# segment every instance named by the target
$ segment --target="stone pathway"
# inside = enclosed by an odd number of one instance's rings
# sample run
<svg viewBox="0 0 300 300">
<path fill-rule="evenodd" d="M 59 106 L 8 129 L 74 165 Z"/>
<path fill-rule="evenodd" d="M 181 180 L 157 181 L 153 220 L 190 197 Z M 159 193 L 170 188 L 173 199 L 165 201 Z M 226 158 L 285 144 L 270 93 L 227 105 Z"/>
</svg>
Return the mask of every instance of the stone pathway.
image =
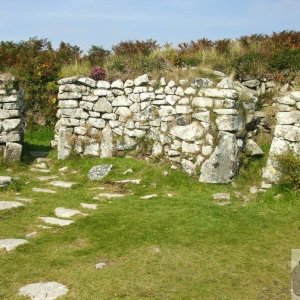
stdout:
<svg viewBox="0 0 300 300">
<path fill-rule="evenodd" d="M 116 193 L 100 193 L 100 194 L 92 199 L 97 200 L 98 200 L 102 198 L 112 199 L 113 198 L 120 198 L 128 195 Z"/>
<path fill-rule="evenodd" d="M 60 283 L 56 282 L 42 282 L 40 283 L 35 283 L 27 285 L 19 289 L 19 295 L 23 296 L 28 297 L 33 300 L 54 300 L 58 298 L 59 297 L 66 295 L 68 292 L 68 288 L 64 285 Z"/>
<path fill-rule="evenodd" d="M 219 206 L 226 206 L 231 205 L 231 200 L 230 202 L 231 195 L 228 193 L 215 193 L 217 194 L 213 194 L 213 197 L 212 195 L 214 201 L 214 205 L 215 204 Z"/>
<path fill-rule="evenodd" d="M 43 173 L 50 173 L 50 170 L 48 169 L 42 169 L 31 167 L 33 168 L 30 168 L 31 171 Z"/>
<path fill-rule="evenodd" d="M 62 227 L 67 226 L 75 222 L 74 220 L 68 220 L 52 217 L 39 217 L 39 219 L 41 219 L 43 221 L 47 224 L 52 225 L 57 225 Z"/>
<path fill-rule="evenodd" d="M 0 239 L 0 249 L 4 249 L 8 252 L 13 250 L 19 246 L 24 244 L 28 243 L 28 241 L 23 239 Z"/>
<path fill-rule="evenodd" d="M 72 218 L 73 216 L 80 215 L 87 215 L 76 209 L 69 209 L 61 207 L 59 207 L 55 209 L 55 215 L 59 218 Z"/>
<path fill-rule="evenodd" d="M 146 195 L 141 197 L 141 199 L 150 199 L 158 197 L 158 195 L 156 194 L 152 194 L 150 195 Z"/>
<path fill-rule="evenodd" d="M 50 176 L 43 176 L 37 177 L 38 180 L 44 182 L 42 181 L 46 181 L 53 180 L 59 178 L 58 176 L 54 175 Z"/>
<path fill-rule="evenodd" d="M 53 181 L 49 183 L 51 185 L 57 187 L 68 188 L 72 188 L 72 186 L 73 186 L 77 183 L 73 182 L 59 181 Z"/>
<path fill-rule="evenodd" d="M 85 203 L 81 203 L 81 206 L 86 209 L 89 209 L 96 210 L 98 206 L 97 204 L 91 204 Z"/>
<path fill-rule="evenodd" d="M 23 203 L 12 201 L 0 201 L 0 210 L 4 210 L 16 208 L 21 207 L 25 206 L 24 205 Z"/>
<path fill-rule="evenodd" d="M 20 197 L 16 197 L 15 200 L 18 201 L 26 202 L 31 203 L 32 201 L 32 199 Z"/>
<path fill-rule="evenodd" d="M 141 179 L 126 179 L 128 180 L 124 180 L 114 181 L 117 183 L 122 184 L 126 184 L 128 183 L 131 184 L 129 183 L 134 184 L 139 184 L 141 183 Z"/>
<path fill-rule="evenodd" d="M 34 192 L 43 193 L 56 194 L 56 191 L 50 190 L 51 189 L 39 188 L 32 188 L 33 193 Z"/>
</svg>

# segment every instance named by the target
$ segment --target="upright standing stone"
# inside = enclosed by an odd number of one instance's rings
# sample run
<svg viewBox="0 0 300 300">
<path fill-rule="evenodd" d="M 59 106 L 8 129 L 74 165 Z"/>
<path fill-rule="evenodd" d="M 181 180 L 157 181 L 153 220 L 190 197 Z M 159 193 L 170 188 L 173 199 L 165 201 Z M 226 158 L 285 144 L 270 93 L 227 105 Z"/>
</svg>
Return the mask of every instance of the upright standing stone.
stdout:
<svg viewBox="0 0 300 300">
<path fill-rule="evenodd" d="M 219 143 L 212 154 L 209 159 L 204 162 L 201 169 L 200 181 L 208 183 L 228 183 L 232 181 L 238 170 L 238 147 L 236 138 L 234 134 L 227 132 L 220 132 L 219 137 Z"/>
<path fill-rule="evenodd" d="M 102 136 L 100 150 L 101 154 L 99 155 L 103 158 L 105 158 L 112 157 L 113 153 L 113 134 L 111 129 L 109 125 L 107 124 L 105 128 L 102 131 Z"/>
</svg>

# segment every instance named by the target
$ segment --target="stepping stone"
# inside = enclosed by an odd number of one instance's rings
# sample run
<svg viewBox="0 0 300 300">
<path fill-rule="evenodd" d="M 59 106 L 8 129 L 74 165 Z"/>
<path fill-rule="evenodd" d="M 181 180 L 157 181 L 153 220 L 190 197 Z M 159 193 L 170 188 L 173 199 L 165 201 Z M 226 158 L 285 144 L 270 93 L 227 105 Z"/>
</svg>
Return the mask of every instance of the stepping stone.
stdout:
<svg viewBox="0 0 300 300">
<path fill-rule="evenodd" d="M 41 225 L 38 225 L 39 228 L 44 229 L 50 229 L 53 227 Z"/>
<path fill-rule="evenodd" d="M 35 192 L 43 193 L 56 194 L 56 191 L 50 190 L 51 189 L 37 188 L 32 188 L 32 191 Z"/>
<path fill-rule="evenodd" d="M 47 157 L 49 153 L 48 151 L 30 151 L 30 155 L 37 158 L 40 157 Z"/>
<path fill-rule="evenodd" d="M 39 219 L 43 220 L 46 224 L 55 225 L 61 226 L 61 227 L 70 225 L 71 224 L 75 222 L 73 220 L 69 220 L 61 219 L 53 217 L 39 217 Z"/>
<path fill-rule="evenodd" d="M 23 239 L 0 239 L 0 249 L 4 249 L 8 252 L 13 250 L 19 246 L 25 244 L 29 242 Z"/>
<path fill-rule="evenodd" d="M 37 231 L 35 231 L 30 233 L 29 233 L 25 235 L 25 238 L 31 238 L 37 235 Z"/>
<path fill-rule="evenodd" d="M 6 176 L 0 176 L 0 188 L 4 187 L 12 183 L 12 177 Z"/>
<path fill-rule="evenodd" d="M 34 168 L 30 168 L 31 171 L 43 173 L 50 173 L 50 170 L 48 169 L 42 169 Z"/>
<path fill-rule="evenodd" d="M 128 183 L 135 184 L 139 184 L 141 183 L 141 179 L 127 179 L 129 180 L 124 180 L 116 181 L 116 183 L 126 184 Z"/>
<path fill-rule="evenodd" d="M 11 201 L 0 201 L 0 210 L 4 210 L 11 209 L 24 206 L 24 204 L 19 202 Z"/>
<path fill-rule="evenodd" d="M 28 203 L 32 202 L 32 199 L 20 197 L 16 197 L 15 200 L 17 201 L 28 202 Z"/>
<path fill-rule="evenodd" d="M 105 198 L 109 199 L 114 198 L 120 198 L 126 196 L 125 194 L 111 193 L 101 193 L 96 197 L 99 198 Z"/>
<path fill-rule="evenodd" d="M 106 263 L 104 262 L 99 262 L 101 263 L 97 263 L 95 266 L 96 269 L 104 269 L 102 268 L 106 267 Z"/>
<path fill-rule="evenodd" d="M 55 215 L 59 218 L 71 218 L 76 215 L 86 215 L 81 212 L 81 211 L 74 209 L 69 209 L 61 207 L 59 207 L 55 209 Z"/>
<path fill-rule="evenodd" d="M 105 187 L 93 187 L 95 188 L 91 188 L 91 190 L 105 190 Z"/>
<path fill-rule="evenodd" d="M 19 289 L 19 295 L 23 296 L 28 297 L 33 300 L 54 300 L 58 298 L 67 294 L 68 292 L 68 288 L 64 285 L 60 283 L 56 282 L 44 282 L 40 283 L 35 283 L 27 285 Z"/>
<path fill-rule="evenodd" d="M 43 163 L 34 164 L 34 167 L 40 169 L 48 169 L 48 167 L 46 163 L 45 162 L 41 162 Z"/>
<path fill-rule="evenodd" d="M 133 173 L 133 170 L 132 169 L 128 169 L 122 174 L 125 175 L 129 173 Z"/>
<path fill-rule="evenodd" d="M 141 197 L 141 199 L 150 199 L 158 197 L 157 194 L 153 194 L 151 195 L 146 195 Z"/>
<path fill-rule="evenodd" d="M 68 167 L 66 166 L 61 168 L 58 170 L 61 172 L 66 172 L 68 169 Z"/>
<path fill-rule="evenodd" d="M 103 178 L 108 175 L 109 172 L 111 171 L 112 165 L 105 164 L 103 165 L 99 165 L 92 168 L 90 170 L 88 174 L 88 178 L 91 180 L 99 180 Z"/>
<path fill-rule="evenodd" d="M 258 192 L 258 187 L 256 186 L 252 186 L 250 189 L 250 193 L 253 194 L 259 193 Z"/>
<path fill-rule="evenodd" d="M 56 179 L 59 177 L 55 175 L 51 176 L 41 176 L 36 178 L 40 181 L 47 181 L 51 180 Z"/>
<path fill-rule="evenodd" d="M 228 193 L 215 193 L 217 194 L 213 194 L 213 199 L 216 200 L 230 200 L 230 194 Z"/>
<path fill-rule="evenodd" d="M 71 182 L 59 181 L 53 181 L 49 183 L 51 185 L 57 187 L 68 188 L 72 188 L 72 186 L 76 184 L 75 182 Z"/>
<path fill-rule="evenodd" d="M 89 209 L 96 210 L 98 206 L 97 204 L 91 204 L 85 203 L 81 203 L 81 206 L 86 209 Z"/>
<path fill-rule="evenodd" d="M 42 157 L 40 157 L 36 159 L 35 162 L 35 163 L 39 164 L 42 163 L 46 163 L 51 161 L 51 159 Z"/>
</svg>

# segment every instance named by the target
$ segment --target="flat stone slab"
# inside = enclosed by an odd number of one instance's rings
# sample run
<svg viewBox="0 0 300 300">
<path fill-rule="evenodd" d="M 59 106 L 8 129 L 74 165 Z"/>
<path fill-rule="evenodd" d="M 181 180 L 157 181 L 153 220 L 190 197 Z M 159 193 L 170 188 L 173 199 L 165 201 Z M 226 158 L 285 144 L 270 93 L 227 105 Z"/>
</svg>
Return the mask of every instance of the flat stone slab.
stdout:
<svg viewBox="0 0 300 300">
<path fill-rule="evenodd" d="M 217 194 L 213 194 L 213 199 L 216 200 L 230 200 L 230 194 L 228 193 L 215 193 Z"/>
<path fill-rule="evenodd" d="M 103 178 L 108 175 L 109 172 L 111 171 L 112 165 L 105 164 L 103 165 L 99 165 L 92 168 L 90 170 L 88 174 L 88 178 L 91 180 L 99 180 Z"/>
<path fill-rule="evenodd" d="M 23 239 L 0 239 L 0 249 L 4 249 L 8 252 L 13 250 L 19 246 L 24 244 L 28 243 L 28 241 Z"/>
<path fill-rule="evenodd" d="M 127 183 L 132 184 L 139 184 L 141 183 L 141 179 L 128 179 L 126 180 L 122 180 L 116 181 L 116 183 L 125 184 L 129 184 Z"/>
<path fill-rule="evenodd" d="M 56 282 L 43 282 L 41 283 L 35 283 L 27 285 L 19 289 L 19 295 L 23 296 L 28 297 L 33 300 L 54 300 L 58 298 L 59 297 L 66 295 L 68 292 L 68 288 L 64 285 L 60 283 Z"/>
<path fill-rule="evenodd" d="M 59 181 L 53 181 L 49 183 L 51 185 L 57 187 L 68 188 L 72 188 L 72 186 L 76 184 L 75 182 L 71 182 Z"/>
<path fill-rule="evenodd" d="M 141 199 L 150 199 L 158 197 L 158 195 L 156 194 L 152 194 L 150 195 L 146 195 L 141 197 Z"/>
<path fill-rule="evenodd" d="M 116 198 L 120 198 L 126 196 L 125 194 L 111 193 L 101 193 L 96 197 L 99 198 L 105 198 L 109 199 Z"/>
<path fill-rule="evenodd" d="M 43 173 L 50 173 L 50 170 L 48 169 L 44 169 L 34 168 L 30 168 L 31 171 Z"/>
<path fill-rule="evenodd" d="M 39 219 L 43 220 L 46 224 L 55 225 L 61 226 L 61 227 L 70 225 L 71 224 L 75 221 L 71 220 L 69 220 L 61 219 L 53 217 L 39 217 Z"/>
<path fill-rule="evenodd" d="M 0 176 L 0 188 L 3 187 L 4 187 L 12 183 L 12 177 L 6 176 Z"/>
<path fill-rule="evenodd" d="M 55 209 L 55 215 L 59 218 L 71 218 L 76 215 L 84 215 L 81 211 L 74 209 L 69 209 L 61 207 L 59 207 Z"/>
<path fill-rule="evenodd" d="M 0 210 L 4 210 L 16 208 L 24 206 L 24 204 L 19 202 L 11 201 L 0 201 Z"/>
<path fill-rule="evenodd" d="M 51 180 L 56 179 L 59 177 L 55 175 L 51 176 L 43 176 L 37 177 L 38 180 L 44 182 L 42 181 L 47 181 Z"/>
<path fill-rule="evenodd" d="M 16 197 L 15 200 L 17 201 L 28 202 L 28 203 L 32 202 L 32 199 L 20 197 Z"/>
<path fill-rule="evenodd" d="M 50 190 L 51 189 L 37 188 L 32 188 L 32 191 L 35 192 L 43 193 L 56 194 L 56 191 Z"/>
<path fill-rule="evenodd" d="M 85 203 L 81 203 L 81 206 L 86 209 L 89 209 L 96 210 L 98 206 L 97 204 L 91 204 Z"/>
</svg>

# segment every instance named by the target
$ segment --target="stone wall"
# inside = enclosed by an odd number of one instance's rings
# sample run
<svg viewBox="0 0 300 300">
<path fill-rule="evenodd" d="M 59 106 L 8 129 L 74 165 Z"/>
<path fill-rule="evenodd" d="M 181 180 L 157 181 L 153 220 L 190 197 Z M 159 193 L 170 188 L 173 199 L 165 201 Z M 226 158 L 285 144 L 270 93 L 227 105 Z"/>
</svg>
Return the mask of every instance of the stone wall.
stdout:
<svg viewBox="0 0 300 300">
<path fill-rule="evenodd" d="M 23 103 L 23 97 L 21 92 L 17 89 L 15 80 L 11 77 L 6 75 L 0 75 L 0 154 L 5 160 L 9 161 L 13 161 L 20 160 L 22 149 L 22 143 L 24 132 Z"/>
<path fill-rule="evenodd" d="M 270 188 L 270 184 L 278 182 L 280 177 L 280 173 L 278 170 L 276 159 L 276 155 L 282 154 L 288 151 L 292 151 L 295 155 L 300 156 L 300 91 L 294 91 L 289 93 L 283 97 L 278 99 L 277 107 L 278 111 L 276 116 L 277 124 L 275 128 L 274 137 L 271 146 L 268 159 L 267 164 L 263 171 L 263 178 L 264 180 L 263 187 Z"/>
<path fill-rule="evenodd" d="M 200 175 L 200 182 L 223 183 L 229 182 L 233 179 L 237 172 L 239 164 L 238 154 L 245 144 L 247 133 L 245 129 L 247 124 L 251 123 L 254 114 L 256 98 L 250 93 L 242 93 L 249 97 L 240 104 L 239 99 L 239 93 L 243 91 L 243 85 L 234 83 L 228 78 L 223 78 L 217 85 L 205 78 L 199 78 L 190 83 L 183 79 L 177 86 L 174 81 L 166 82 L 165 77 L 157 81 L 149 80 L 148 75 L 144 75 L 132 80 L 122 81 L 118 80 L 111 83 L 104 81 L 95 81 L 89 78 L 67 78 L 59 80 L 59 109 L 57 115 L 59 119 L 56 125 L 56 144 L 58 148 L 58 159 L 64 159 L 73 152 L 77 154 L 104 157 L 109 157 L 130 151 L 140 152 L 145 151 L 152 157 L 165 158 L 172 162 L 174 168 L 180 166 L 189 174 Z"/>
</svg>

